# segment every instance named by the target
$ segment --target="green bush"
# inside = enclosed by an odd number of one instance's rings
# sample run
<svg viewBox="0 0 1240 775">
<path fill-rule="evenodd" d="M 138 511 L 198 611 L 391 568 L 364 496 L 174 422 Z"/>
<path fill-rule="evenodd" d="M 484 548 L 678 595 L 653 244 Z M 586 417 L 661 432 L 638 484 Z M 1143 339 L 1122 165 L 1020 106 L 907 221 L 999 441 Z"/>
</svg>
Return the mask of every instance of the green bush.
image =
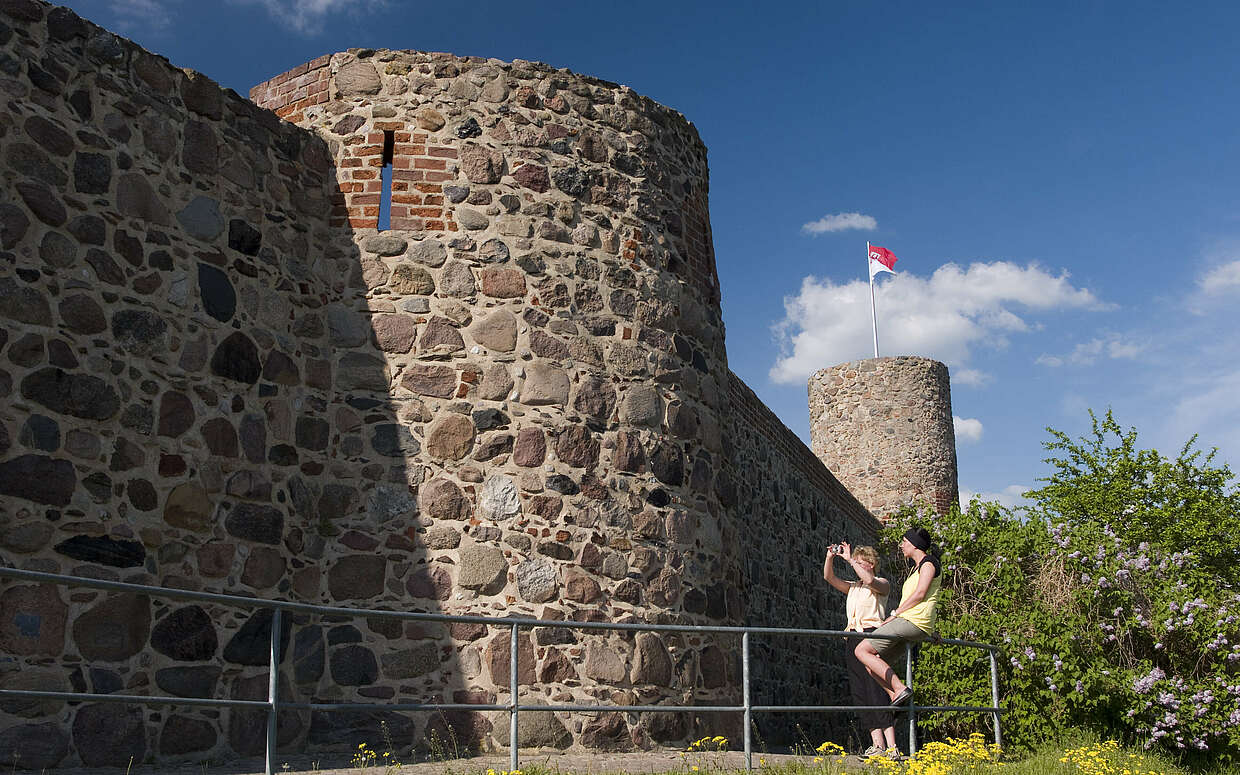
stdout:
<svg viewBox="0 0 1240 775">
<path fill-rule="evenodd" d="M 1240 753 L 1240 600 L 1234 588 L 1237 508 L 1230 470 L 1191 450 L 1191 441 L 1174 461 L 1135 446 L 1136 431 L 1122 432 L 1109 413 L 1102 421 L 1095 417 L 1092 435 L 1075 442 L 1055 430 L 1047 447 L 1054 472 L 1045 488 L 1025 494 L 1034 504 L 1017 512 L 976 501 L 943 517 L 903 513 L 887 528 L 886 539 L 894 542 L 910 523 L 919 522 L 930 530 L 942 550 L 944 576 L 938 623 L 940 636 L 995 643 L 1004 649 L 999 666 L 1005 745 L 1026 750 L 1075 728 L 1172 753 L 1188 761 L 1233 762 Z M 918 704 L 990 705 L 989 663 L 975 651 L 927 643 L 915 671 Z M 977 714 L 925 715 L 921 728 L 933 736 L 963 736 L 986 721 Z"/>
</svg>

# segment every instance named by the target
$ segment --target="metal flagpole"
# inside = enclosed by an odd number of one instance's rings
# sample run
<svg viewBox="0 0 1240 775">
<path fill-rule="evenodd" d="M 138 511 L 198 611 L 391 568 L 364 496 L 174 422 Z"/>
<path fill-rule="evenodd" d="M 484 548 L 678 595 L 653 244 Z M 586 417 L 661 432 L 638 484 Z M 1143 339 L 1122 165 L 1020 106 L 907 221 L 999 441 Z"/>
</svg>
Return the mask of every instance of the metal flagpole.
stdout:
<svg viewBox="0 0 1240 775">
<path fill-rule="evenodd" d="M 879 357 L 879 350 L 877 328 L 875 304 L 874 285 L 873 281 L 874 273 L 871 268 L 870 248 L 870 244 L 867 240 L 866 256 L 867 254 L 867 272 L 869 277 L 873 330 L 874 354 L 875 359 Z"/>
</svg>

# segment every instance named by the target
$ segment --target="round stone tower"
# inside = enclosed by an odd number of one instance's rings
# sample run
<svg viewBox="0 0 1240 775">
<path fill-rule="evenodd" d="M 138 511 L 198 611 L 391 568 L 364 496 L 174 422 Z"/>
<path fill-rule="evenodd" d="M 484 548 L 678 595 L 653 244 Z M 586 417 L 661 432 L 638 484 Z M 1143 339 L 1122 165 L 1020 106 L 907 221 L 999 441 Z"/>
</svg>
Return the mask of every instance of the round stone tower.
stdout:
<svg viewBox="0 0 1240 775">
<path fill-rule="evenodd" d="M 338 262 L 358 292 L 342 321 L 369 317 L 389 382 L 372 386 L 401 421 L 392 444 L 400 449 L 421 508 L 409 535 L 426 549 L 422 573 L 443 611 L 575 619 L 699 622 L 739 622 L 737 539 L 714 486 L 722 462 L 720 416 L 727 370 L 707 201 L 706 150 L 685 117 L 618 85 L 540 64 L 415 52 L 361 50 L 325 56 L 252 89 L 252 100 L 324 138 L 338 182 L 330 222 L 350 236 Z M 702 685 L 726 692 L 733 682 L 718 646 L 655 636 L 585 636 L 567 631 L 521 636 L 522 701 L 645 702 L 700 695 Z M 686 737 L 685 716 L 563 715 L 521 725 L 524 745 L 625 747 Z M 508 688 L 508 634 L 491 630 L 450 645 L 461 654 L 446 685 L 469 697 L 503 698 Z M 507 743 L 506 716 L 498 714 L 493 739 Z"/>
<path fill-rule="evenodd" d="M 958 499 L 957 467 L 948 370 L 943 363 L 919 357 L 903 356 L 852 361 L 816 372 L 808 382 L 812 450 L 846 487 L 880 520 L 906 505 L 929 505 L 942 514 Z"/>
</svg>

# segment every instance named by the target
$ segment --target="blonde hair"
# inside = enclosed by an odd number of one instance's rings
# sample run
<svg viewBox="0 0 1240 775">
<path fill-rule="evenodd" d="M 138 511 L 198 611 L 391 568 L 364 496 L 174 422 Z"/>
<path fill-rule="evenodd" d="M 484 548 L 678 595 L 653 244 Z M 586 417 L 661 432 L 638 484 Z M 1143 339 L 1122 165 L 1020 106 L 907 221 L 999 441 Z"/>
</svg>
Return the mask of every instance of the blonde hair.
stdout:
<svg viewBox="0 0 1240 775">
<path fill-rule="evenodd" d="M 853 549 L 851 554 L 855 558 L 868 561 L 877 569 L 878 565 L 878 554 L 875 548 L 867 545 L 863 545 Z"/>
</svg>

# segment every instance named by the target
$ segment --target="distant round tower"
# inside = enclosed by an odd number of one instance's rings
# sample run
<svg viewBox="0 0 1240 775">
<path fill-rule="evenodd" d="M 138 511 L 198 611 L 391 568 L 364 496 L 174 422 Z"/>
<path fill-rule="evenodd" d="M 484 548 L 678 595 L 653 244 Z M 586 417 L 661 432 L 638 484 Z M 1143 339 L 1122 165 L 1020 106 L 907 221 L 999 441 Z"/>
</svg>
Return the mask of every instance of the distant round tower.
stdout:
<svg viewBox="0 0 1240 775">
<path fill-rule="evenodd" d="M 812 450 L 846 487 L 875 515 L 884 520 L 902 506 L 929 503 L 939 513 L 945 513 L 958 498 L 957 468 L 948 371 L 943 363 L 919 357 L 903 356 L 852 361 L 815 372 L 808 384 Z"/>
</svg>

